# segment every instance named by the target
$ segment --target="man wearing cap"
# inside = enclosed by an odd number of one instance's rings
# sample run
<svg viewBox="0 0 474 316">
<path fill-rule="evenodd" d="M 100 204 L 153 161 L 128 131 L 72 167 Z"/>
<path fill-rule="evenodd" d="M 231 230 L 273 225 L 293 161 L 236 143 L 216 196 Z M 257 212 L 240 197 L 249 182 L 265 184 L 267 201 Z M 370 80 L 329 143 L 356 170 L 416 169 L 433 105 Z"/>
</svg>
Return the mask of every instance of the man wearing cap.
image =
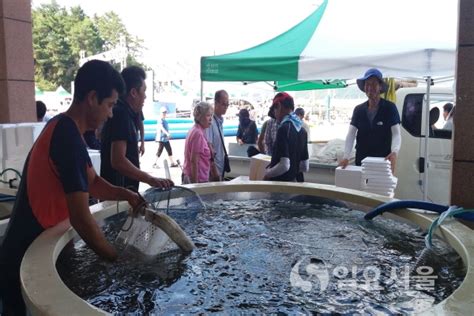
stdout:
<svg viewBox="0 0 474 316">
<path fill-rule="evenodd" d="M 214 114 L 213 114 L 211 126 L 205 130 L 207 140 L 212 146 L 214 153 L 214 161 L 221 179 L 225 178 L 224 177 L 224 169 L 227 153 L 225 148 L 223 124 L 224 120 L 224 116 L 229 106 L 229 100 L 228 93 L 224 90 L 220 90 L 215 92 L 214 103 Z"/>
<path fill-rule="evenodd" d="M 356 139 L 356 165 L 360 166 L 363 159 L 369 156 L 376 157 L 384 157 L 391 162 L 392 172 L 395 171 L 396 158 L 401 145 L 400 122 L 400 118 L 395 104 L 382 98 L 380 94 L 387 91 L 387 85 L 383 80 L 382 73 L 377 69 L 373 68 L 367 70 L 363 78 L 357 79 L 357 85 L 368 97 L 367 101 L 355 107 L 350 124 L 348 133 L 346 139 L 344 157 L 340 164 L 344 168 L 348 165 L 354 142 Z"/>
<path fill-rule="evenodd" d="M 167 111 L 166 107 L 161 107 L 160 110 L 162 117 L 158 121 L 157 128 L 156 141 L 160 143 L 156 154 L 156 158 L 155 162 L 153 166 L 154 168 L 158 168 L 157 162 L 163 151 L 163 149 L 166 149 L 169 159 L 171 163 L 170 167 L 178 167 L 178 164 L 174 162 L 172 155 L 172 150 L 170 142 L 171 135 L 169 131 L 169 127 L 168 123 L 166 119 Z"/>
<path fill-rule="evenodd" d="M 302 127 L 302 121 L 293 113 L 294 107 L 294 102 L 292 97 L 286 93 L 280 92 L 274 98 L 273 102 L 275 118 L 279 123 L 277 134 L 273 149 L 271 161 L 265 172 L 264 180 L 279 181 L 295 182 L 298 174 L 309 170 L 309 158 L 307 142 L 307 133 Z"/>
</svg>

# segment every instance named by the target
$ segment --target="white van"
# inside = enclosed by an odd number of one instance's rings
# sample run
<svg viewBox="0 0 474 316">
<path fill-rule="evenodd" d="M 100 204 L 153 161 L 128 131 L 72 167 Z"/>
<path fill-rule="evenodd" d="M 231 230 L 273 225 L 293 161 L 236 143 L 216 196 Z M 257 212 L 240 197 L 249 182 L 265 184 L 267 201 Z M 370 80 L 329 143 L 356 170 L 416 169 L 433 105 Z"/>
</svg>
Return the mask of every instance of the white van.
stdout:
<svg viewBox="0 0 474 316">
<path fill-rule="evenodd" d="M 425 187 L 424 180 L 424 172 L 428 173 L 427 184 L 427 201 L 443 204 L 449 204 L 450 198 L 450 183 L 452 163 L 452 132 L 441 128 L 444 126 L 443 107 L 446 103 L 454 103 L 454 96 L 451 88 L 431 87 L 429 108 L 431 115 L 428 143 L 428 155 L 425 151 L 426 117 L 425 113 L 426 103 L 426 87 L 404 88 L 398 90 L 396 103 L 401 119 L 401 128 L 402 144 L 397 161 L 396 174 L 398 178 L 398 184 L 394 196 L 399 199 L 410 199 L 423 200 Z M 427 170 L 424 170 L 424 159 L 427 159 Z"/>
</svg>

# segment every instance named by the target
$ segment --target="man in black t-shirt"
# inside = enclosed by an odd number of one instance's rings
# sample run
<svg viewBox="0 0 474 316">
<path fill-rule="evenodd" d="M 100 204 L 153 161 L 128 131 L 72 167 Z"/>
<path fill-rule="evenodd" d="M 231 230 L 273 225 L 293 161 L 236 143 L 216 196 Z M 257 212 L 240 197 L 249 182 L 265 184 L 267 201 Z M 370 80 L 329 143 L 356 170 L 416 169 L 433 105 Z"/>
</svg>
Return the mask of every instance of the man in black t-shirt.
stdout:
<svg viewBox="0 0 474 316">
<path fill-rule="evenodd" d="M 267 168 L 265 173 L 264 180 L 281 181 L 285 181 L 292 182 L 296 181 L 297 175 L 302 172 L 307 172 L 309 168 L 309 157 L 307 143 L 307 133 L 302 127 L 302 121 L 293 113 L 294 107 L 294 102 L 292 97 L 286 93 L 278 93 L 273 100 L 273 106 L 275 106 L 275 116 L 279 124 L 276 139 L 274 144 L 271 162 Z"/>
<path fill-rule="evenodd" d="M 138 145 L 140 125 L 142 120 L 142 110 L 146 96 L 146 74 L 142 68 L 135 66 L 131 66 L 124 69 L 121 74 L 126 86 L 126 92 L 119 100 L 113 111 L 113 117 L 108 120 L 105 124 L 102 131 L 101 164 L 101 176 L 113 184 L 129 188 L 137 192 L 139 187 L 139 182 L 143 182 L 147 183 L 151 186 L 166 188 L 170 188 L 173 184 L 172 180 L 157 178 L 152 176 L 145 172 L 140 170 L 139 157 L 139 149 Z"/>
</svg>

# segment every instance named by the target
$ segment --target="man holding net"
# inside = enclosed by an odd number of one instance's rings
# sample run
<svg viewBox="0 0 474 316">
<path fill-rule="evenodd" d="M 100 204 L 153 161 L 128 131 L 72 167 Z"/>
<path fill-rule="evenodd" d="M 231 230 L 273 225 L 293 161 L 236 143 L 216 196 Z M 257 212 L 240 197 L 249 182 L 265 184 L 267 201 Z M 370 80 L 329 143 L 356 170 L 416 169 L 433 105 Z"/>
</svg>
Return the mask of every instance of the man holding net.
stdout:
<svg viewBox="0 0 474 316">
<path fill-rule="evenodd" d="M 120 98 L 113 110 L 113 117 L 108 120 L 105 124 L 102 131 L 101 164 L 101 176 L 113 184 L 129 188 L 138 192 L 139 182 L 144 182 L 154 187 L 159 187 L 168 189 L 174 184 L 171 180 L 154 177 L 144 171 L 140 170 L 138 140 L 139 128 L 141 121 L 141 115 L 146 95 L 146 74 L 144 70 L 137 66 L 131 66 L 124 69 L 121 74 L 125 84 L 126 91 Z"/>
<path fill-rule="evenodd" d="M 126 200 L 135 208 L 141 204 L 142 200 L 138 194 L 132 191 L 112 185 L 97 175 L 94 170 L 82 135 L 88 130 L 96 130 L 112 113 L 112 108 L 124 86 L 119 73 L 107 62 L 92 60 L 83 65 L 79 70 L 74 82 L 74 99 L 69 109 L 50 120 L 32 147 L 25 164 L 19 189 L 5 237 L 0 249 L 0 297 L 3 302 L 3 314 L 8 315 L 25 315 L 25 306 L 21 295 L 20 276 L 20 267 L 21 261 L 29 245 L 45 230 L 67 219 L 82 238 L 98 255 L 107 260 L 114 260 L 117 256 L 116 250 L 106 239 L 90 212 L 89 205 L 89 194 L 102 200 Z"/>
</svg>

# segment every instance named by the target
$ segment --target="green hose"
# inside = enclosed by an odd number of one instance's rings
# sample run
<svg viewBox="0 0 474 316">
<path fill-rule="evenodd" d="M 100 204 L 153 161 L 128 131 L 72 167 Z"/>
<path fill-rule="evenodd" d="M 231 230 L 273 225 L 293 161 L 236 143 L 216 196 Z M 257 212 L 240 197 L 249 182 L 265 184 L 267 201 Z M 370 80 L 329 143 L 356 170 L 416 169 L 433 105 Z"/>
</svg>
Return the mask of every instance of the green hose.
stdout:
<svg viewBox="0 0 474 316">
<path fill-rule="evenodd" d="M 11 171 L 15 173 L 18 177 L 18 179 L 22 179 L 21 178 L 21 174 L 18 170 L 11 168 L 6 168 L 0 172 L 0 183 L 1 183 L 9 185 L 10 188 L 16 188 L 16 185 L 13 184 L 13 181 L 17 180 L 17 178 L 16 177 L 7 181 L 1 179 L 3 176 L 7 171 Z"/>
<path fill-rule="evenodd" d="M 460 207 L 455 206 L 451 206 L 432 222 L 425 237 L 425 246 L 416 261 L 414 266 L 411 271 L 411 274 L 415 274 L 418 267 L 425 266 L 433 266 L 430 263 L 437 254 L 434 248 L 432 241 L 433 235 L 436 228 L 440 226 L 447 218 L 451 218 L 459 214 L 465 214 L 469 213 L 474 214 L 474 210 L 466 210 Z"/>
<path fill-rule="evenodd" d="M 443 221 L 448 218 L 450 218 L 456 215 L 461 214 L 474 213 L 474 209 L 464 209 L 461 207 L 453 206 L 451 206 L 437 218 L 432 222 L 425 237 L 425 244 L 427 248 L 432 249 L 433 246 L 432 241 L 432 237 L 436 228 L 440 226 Z"/>
<path fill-rule="evenodd" d="M 0 177 L 4 175 L 3 174 L 7 172 L 8 171 L 13 171 L 21 180 L 21 174 L 18 170 L 11 168 L 8 168 L 4 169 L 4 170 L 0 172 Z"/>
</svg>

